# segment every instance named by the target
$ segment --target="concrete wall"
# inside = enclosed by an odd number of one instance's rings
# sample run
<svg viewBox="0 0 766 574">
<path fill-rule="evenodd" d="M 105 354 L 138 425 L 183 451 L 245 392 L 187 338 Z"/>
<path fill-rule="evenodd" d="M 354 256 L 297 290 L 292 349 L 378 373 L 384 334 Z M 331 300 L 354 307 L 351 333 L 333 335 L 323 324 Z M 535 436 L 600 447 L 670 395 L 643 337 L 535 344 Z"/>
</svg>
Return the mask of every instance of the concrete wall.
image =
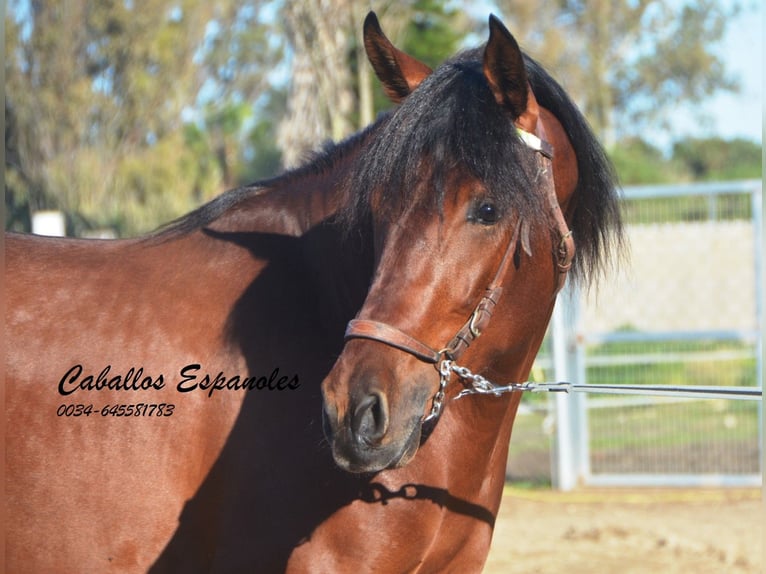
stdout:
<svg viewBox="0 0 766 574">
<path fill-rule="evenodd" d="M 753 223 L 746 221 L 723 221 L 633 225 L 627 228 L 631 251 L 625 264 L 588 295 L 583 311 L 583 327 L 587 333 L 604 333 L 629 326 L 640 330 L 661 331 L 756 329 L 756 307 Z"/>
</svg>

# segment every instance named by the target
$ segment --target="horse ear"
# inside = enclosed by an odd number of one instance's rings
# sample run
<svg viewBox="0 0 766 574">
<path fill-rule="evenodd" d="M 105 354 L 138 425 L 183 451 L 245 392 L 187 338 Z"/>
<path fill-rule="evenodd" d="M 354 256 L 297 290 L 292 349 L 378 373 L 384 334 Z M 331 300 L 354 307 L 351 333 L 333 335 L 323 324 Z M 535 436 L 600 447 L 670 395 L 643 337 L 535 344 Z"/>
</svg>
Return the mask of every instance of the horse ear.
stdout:
<svg viewBox="0 0 766 574">
<path fill-rule="evenodd" d="M 539 115 L 539 108 L 528 83 L 524 60 L 521 50 L 516 40 L 497 17 L 491 15 L 489 19 L 490 35 L 485 50 L 483 60 L 484 73 L 497 102 L 508 110 L 514 118 L 519 126 L 528 131 L 533 132 Z"/>
<path fill-rule="evenodd" d="M 394 47 L 384 34 L 374 12 L 370 12 L 367 16 L 364 23 L 364 44 L 369 60 L 387 95 L 393 102 L 399 103 L 417 87 L 432 71 L 428 66 Z"/>
</svg>

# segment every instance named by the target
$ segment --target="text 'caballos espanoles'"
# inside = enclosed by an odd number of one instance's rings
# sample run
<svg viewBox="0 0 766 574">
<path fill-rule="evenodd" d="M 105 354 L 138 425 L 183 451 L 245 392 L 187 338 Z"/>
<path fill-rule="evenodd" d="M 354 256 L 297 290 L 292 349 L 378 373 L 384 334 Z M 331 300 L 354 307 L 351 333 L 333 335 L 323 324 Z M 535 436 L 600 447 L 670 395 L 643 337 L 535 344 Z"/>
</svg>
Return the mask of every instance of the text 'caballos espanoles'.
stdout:
<svg viewBox="0 0 766 574">
<path fill-rule="evenodd" d="M 217 391 L 251 391 L 255 390 L 280 391 L 297 390 L 300 386 L 298 375 L 280 375 L 279 367 L 274 368 L 269 375 L 254 376 L 226 375 L 222 370 L 214 375 L 203 371 L 200 364 L 189 364 L 180 369 L 172 379 L 178 392 L 185 393 L 196 391 L 206 392 L 210 398 Z M 98 374 L 85 374 L 82 365 L 78 364 L 68 369 L 59 382 L 58 391 L 61 395 L 67 396 L 80 391 L 159 391 L 166 388 L 166 377 L 163 373 L 153 374 L 146 373 L 142 367 L 132 367 L 123 373 L 113 373 L 110 365 L 105 366 Z"/>
</svg>

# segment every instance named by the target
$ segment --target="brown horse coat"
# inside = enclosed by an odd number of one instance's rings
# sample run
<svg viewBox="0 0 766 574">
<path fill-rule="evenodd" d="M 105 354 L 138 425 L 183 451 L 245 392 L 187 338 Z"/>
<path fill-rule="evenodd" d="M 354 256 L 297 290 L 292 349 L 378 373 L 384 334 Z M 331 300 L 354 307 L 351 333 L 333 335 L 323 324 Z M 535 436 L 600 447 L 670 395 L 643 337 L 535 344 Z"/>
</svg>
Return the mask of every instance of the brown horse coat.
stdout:
<svg viewBox="0 0 766 574">
<path fill-rule="evenodd" d="M 562 91 L 532 60 L 524 60 L 509 33 L 494 19 L 488 46 L 433 72 L 389 45 L 373 18 L 366 25 L 367 50 L 388 93 L 403 104 L 397 111 L 295 172 L 257 186 L 233 191 L 159 232 L 143 238 L 105 242 L 6 235 L 7 572 L 478 572 L 486 557 L 502 492 L 508 443 L 520 395 L 452 400 L 461 385 L 453 380 L 447 391 L 448 403 L 430 436 L 420 436 L 420 418 L 427 414 L 439 379 L 432 367 L 401 351 L 373 341 L 342 340 L 346 323 L 358 314 L 384 319 L 435 345 L 461 325 L 495 269 L 519 219 L 508 209 L 498 221 L 476 221 L 488 183 L 459 162 L 414 173 L 410 200 L 383 212 L 374 189 L 366 212 L 347 230 L 336 222 L 358 193 L 348 182 L 377 179 L 361 161 L 402 117 L 418 126 L 417 106 L 451 90 L 439 78 L 469 83 L 509 125 L 543 133 L 555 150 L 553 173 L 558 197 L 586 263 L 599 259 L 611 226 L 618 228 L 613 183 L 601 150 Z M 463 357 L 466 365 L 500 381 L 525 380 L 541 342 L 555 300 L 555 236 L 544 218 L 533 226 L 528 253 L 519 251 L 488 329 Z M 348 456 L 365 456 L 368 472 L 354 474 L 339 469 L 333 459 L 337 439 L 350 423 L 366 442 Z M 379 450 L 416 432 L 418 439 L 397 459 L 380 463 Z M 427 195 L 438 186 L 443 196 L 438 211 Z M 375 392 L 374 410 L 360 395 Z M 447 105 L 437 118 L 459 112 Z M 370 423 L 376 436 L 363 435 Z"/>
</svg>

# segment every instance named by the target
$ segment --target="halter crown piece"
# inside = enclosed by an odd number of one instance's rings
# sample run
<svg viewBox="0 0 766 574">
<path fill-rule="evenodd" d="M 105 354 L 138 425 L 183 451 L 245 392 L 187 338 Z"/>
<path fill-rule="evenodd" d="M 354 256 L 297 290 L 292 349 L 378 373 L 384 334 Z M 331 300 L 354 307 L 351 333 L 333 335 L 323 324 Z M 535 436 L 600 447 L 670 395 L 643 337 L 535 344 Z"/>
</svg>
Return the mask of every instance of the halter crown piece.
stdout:
<svg viewBox="0 0 766 574">
<path fill-rule="evenodd" d="M 378 321 L 366 319 L 354 319 L 349 322 L 345 334 L 345 341 L 352 339 L 369 339 L 385 344 L 408 353 L 425 362 L 439 365 L 440 387 L 433 400 L 433 407 L 424 422 L 438 417 L 444 397 L 444 389 L 449 379 L 450 367 L 481 334 L 486 328 L 502 292 L 502 283 L 520 239 L 522 225 L 518 225 L 515 230 L 494 277 L 469 318 L 447 345 L 438 350 L 395 327 Z M 558 271 L 556 293 L 564 286 L 567 273 L 571 267 L 575 252 L 574 240 L 561 211 L 555 192 L 552 167 L 553 147 L 544 139 L 544 128 L 538 123 L 537 133 L 533 134 L 517 128 L 518 135 L 526 146 L 538 153 L 539 173 L 544 185 L 550 216 L 560 237 L 556 263 Z M 526 241 L 523 237 L 522 244 Z"/>
</svg>

